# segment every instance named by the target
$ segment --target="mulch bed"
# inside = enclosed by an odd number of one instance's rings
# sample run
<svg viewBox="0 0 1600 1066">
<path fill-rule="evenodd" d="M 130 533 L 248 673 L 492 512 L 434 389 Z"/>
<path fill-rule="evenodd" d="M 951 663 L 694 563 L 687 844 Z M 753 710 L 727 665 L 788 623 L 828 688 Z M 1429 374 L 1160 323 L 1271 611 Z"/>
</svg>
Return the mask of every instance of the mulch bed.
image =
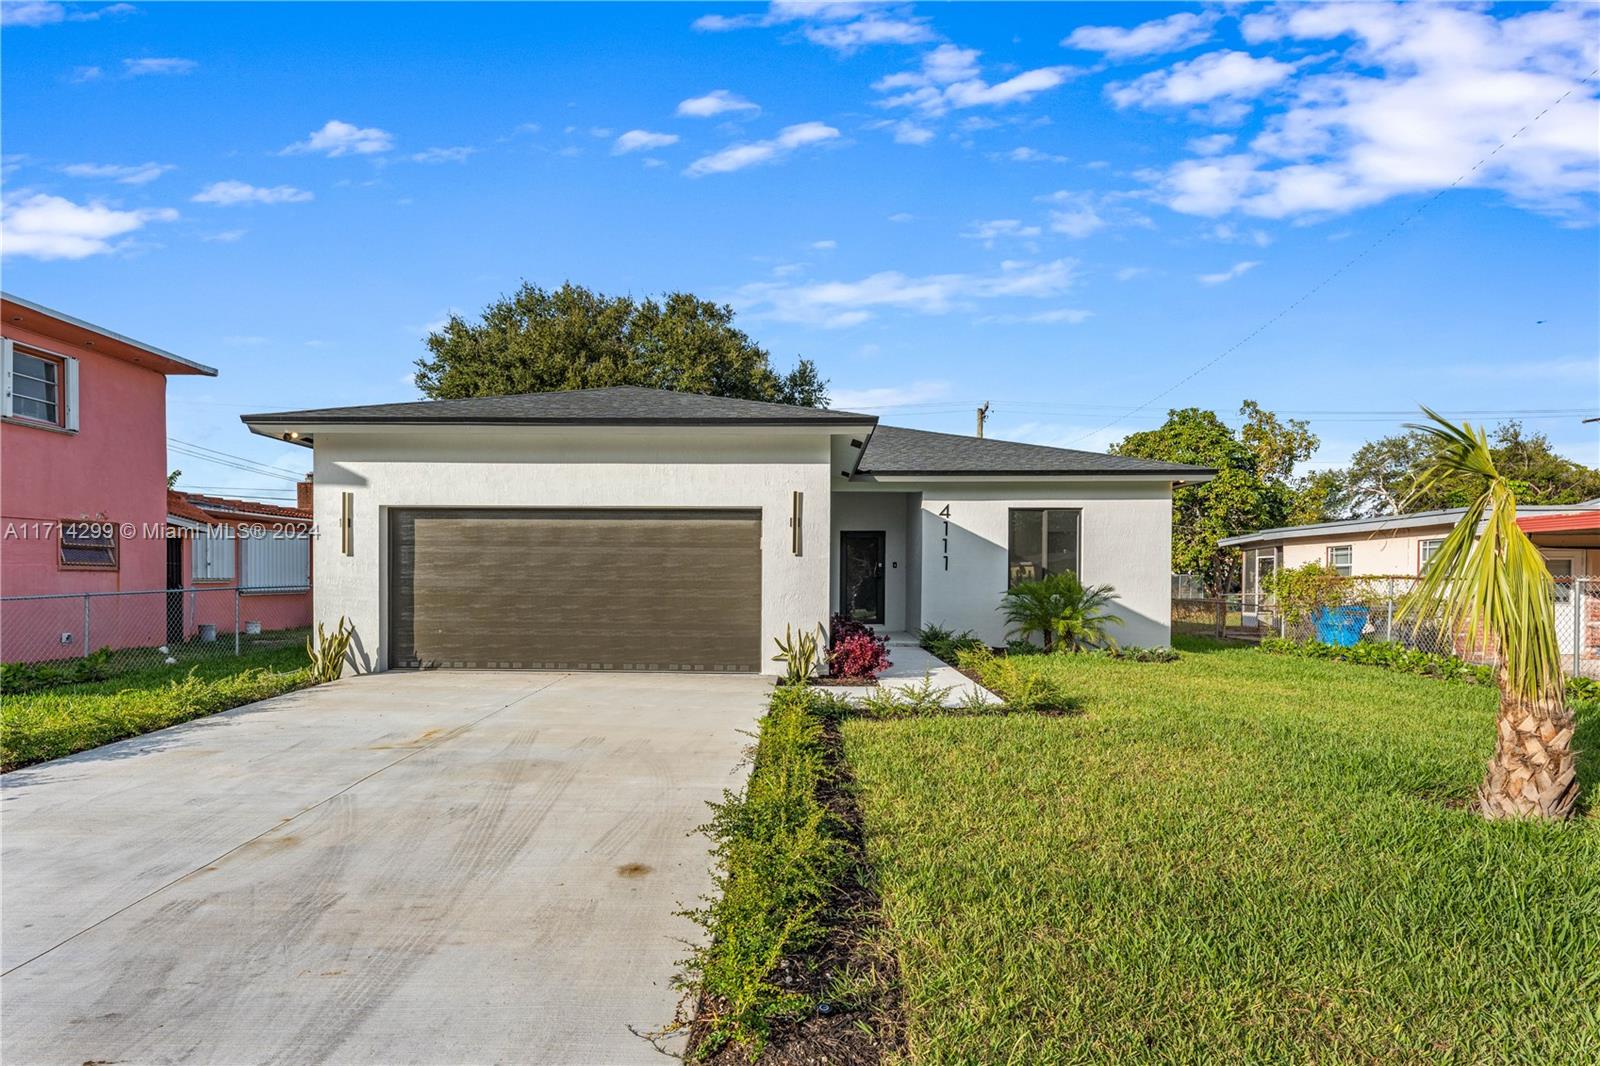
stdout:
<svg viewBox="0 0 1600 1066">
<path fill-rule="evenodd" d="M 775 979 L 820 1001 L 826 996 L 832 975 L 844 968 L 875 975 L 873 1000 L 776 1025 L 758 1060 L 760 1066 L 874 1066 L 905 1047 L 898 992 L 898 970 L 893 956 L 881 946 L 881 902 L 862 876 L 866 870 L 862 822 L 836 723 L 824 723 L 824 747 L 833 778 L 820 799 L 838 820 L 851 857 L 851 869 L 828 904 L 828 929 L 823 941 L 807 954 L 783 959 Z M 745 1048 L 729 1044 L 704 1061 L 717 1066 L 748 1066 L 752 1061 Z M 695 1061 L 694 1051 L 704 1034 L 699 1024 L 691 1024 L 686 1061 Z"/>
</svg>

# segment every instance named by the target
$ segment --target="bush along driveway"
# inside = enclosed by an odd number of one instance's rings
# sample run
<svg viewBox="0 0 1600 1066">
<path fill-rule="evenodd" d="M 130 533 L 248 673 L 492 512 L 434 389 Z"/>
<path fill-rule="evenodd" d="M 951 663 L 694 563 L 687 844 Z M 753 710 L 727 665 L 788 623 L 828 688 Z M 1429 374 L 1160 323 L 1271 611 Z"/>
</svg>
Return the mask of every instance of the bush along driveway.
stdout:
<svg viewBox="0 0 1600 1066">
<path fill-rule="evenodd" d="M 806 756 L 798 762 L 759 754 L 749 793 L 714 819 L 723 896 L 707 910 L 711 941 L 687 976 L 702 996 L 699 1051 L 723 1062 L 760 1053 L 760 1062 L 822 1061 L 807 1036 L 825 1002 L 866 1036 L 832 1061 L 940 1063 L 1196 1062 L 1487 1063 L 1600 1062 L 1600 825 L 1587 813 L 1566 825 L 1487 822 L 1465 811 L 1493 738 L 1494 691 L 1480 686 L 1190 640 L 1173 663 L 1087 655 L 1014 655 L 1003 669 L 979 662 L 992 689 L 1020 683 L 1071 695 L 1071 713 L 999 714 L 906 713 L 869 717 L 814 701 L 785 733 Z M 861 843 L 847 829 L 802 833 L 814 814 L 826 830 L 830 786 L 853 796 Z M 1600 706 L 1580 705 L 1578 748 L 1600 752 Z M 828 966 L 827 936 L 858 939 L 855 967 Z M 1600 776 L 1600 756 L 1580 765 L 1591 801 Z M 841 889 L 850 869 L 871 907 Z M 794 888 L 750 887 L 759 871 Z"/>
<path fill-rule="evenodd" d="M 64 685 L 23 693 L 6 692 L 0 703 L 0 771 L 9 771 L 45 760 L 54 759 L 284 693 L 309 683 L 304 647 L 284 647 L 227 658 L 212 659 L 192 666 L 158 668 L 122 674 L 104 681 Z"/>
</svg>

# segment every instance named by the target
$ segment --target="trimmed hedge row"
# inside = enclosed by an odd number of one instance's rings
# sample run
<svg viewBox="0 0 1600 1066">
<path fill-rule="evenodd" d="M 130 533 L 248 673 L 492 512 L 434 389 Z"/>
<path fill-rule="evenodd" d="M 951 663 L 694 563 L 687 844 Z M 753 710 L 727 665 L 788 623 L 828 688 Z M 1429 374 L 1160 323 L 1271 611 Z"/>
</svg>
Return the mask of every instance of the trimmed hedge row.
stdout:
<svg viewBox="0 0 1600 1066">
<path fill-rule="evenodd" d="M 1312 640 L 1300 642 L 1278 637 L 1266 637 L 1260 643 L 1261 651 L 1311 659 L 1322 659 L 1372 666 L 1441 679 L 1481 685 L 1495 684 L 1495 674 L 1492 667 L 1468 662 L 1458 657 L 1426 652 L 1388 641 L 1362 641 L 1347 647 L 1328 644 Z M 1566 685 L 1568 701 L 1600 699 L 1600 683 L 1585 677 L 1569 677 Z"/>
<path fill-rule="evenodd" d="M 823 750 L 822 724 L 811 706 L 818 697 L 801 685 L 777 688 L 760 723 L 753 767 L 743 793 L 726 792 L 703 831 L 712 839 L 714 894 L 704 908 L 684 912 L 708 933 L 704 943 L 685 962 L 679 985 L 699 995 L 697 1058 L 710 1056 L 732 1041 L 745 1045 L 752 1057 L 760 1053 L 774 1022 L 804 1016 L 816 1006 L 809 997 L 784 986 L 778 978 L 785 960 L 816 946 L 826 934 L 821 912 L 847 866 L 848 851 L 836 821 L 823 804 L 820 793 L 831 778 Z"/>
</svg>

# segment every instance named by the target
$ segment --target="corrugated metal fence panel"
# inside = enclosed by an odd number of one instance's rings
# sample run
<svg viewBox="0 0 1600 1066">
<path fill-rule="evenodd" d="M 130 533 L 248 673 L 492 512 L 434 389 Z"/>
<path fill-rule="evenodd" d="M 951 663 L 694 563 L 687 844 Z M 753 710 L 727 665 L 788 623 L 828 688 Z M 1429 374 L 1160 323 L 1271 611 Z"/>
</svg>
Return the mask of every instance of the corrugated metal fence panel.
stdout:
<svg viewBox="0 0 1600 1066">
<path fill-rule="evenodd" d="M 240 587 L 245 590 L 269 588 L 286 590 L 309 588 L 310 545 L 308 537 L 274 532 L 271 536 L 247 536 L 242 541 L 242 571 Z"/>
</svg>

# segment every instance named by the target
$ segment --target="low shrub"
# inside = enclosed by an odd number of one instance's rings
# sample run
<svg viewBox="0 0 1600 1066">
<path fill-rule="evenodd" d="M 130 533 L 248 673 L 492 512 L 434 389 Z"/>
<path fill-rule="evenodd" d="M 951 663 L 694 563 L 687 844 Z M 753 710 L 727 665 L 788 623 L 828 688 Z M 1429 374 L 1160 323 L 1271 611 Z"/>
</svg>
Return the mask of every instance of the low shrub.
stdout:
<svg viewBox="0 0 1600 1066">
<path fill-rule="evenodd" d="M 772 661 L 785 663 L 785 671 L 781 684 L 788 685 L 803 685 L 813 676 L 822 658 L 820 643 L 823 636 L 822 628 L 819 623 L 815 632 L 804 631 L 797 637 L 793 634 L 791 626 L 787 626 L 784 638 L 774 638 L 779 653 L 772 656 Z"/>
<path fill-rule="evenodd" d="M 947 663 L 954 664 L 958 653 L 963 650 L 984 647 L 984 643 L 969 630 L 956 633 L 946 628 L 931 624 L 923 627 L 918 633 L 918 642 L 921 647 Z"/>
<path fill-rule="evenodd" d="M 1297 641 L 1276 637 L 1262 639 L 1260 646 L 1262 651 L 1311 659 L 1320 659 L 1372 666 L 1444 680 L 1479 685 L 1495 685 L 1495 672 L 1491 666 L 1468 662 L 1458 657 L 1426 652 L 1389 641 L 1362 641 L 1352 646 L 1337 646 L 1311 640 Z M 1600 682 L 1590 678 L 1573 676 L 1566 679 L 1566 697 L 1569 702 L 1600 701 Z"/>
<path fill-rule="evenodd" d="M 759 727 L 753 767 L 743 793 L 726 792 L 702 831 L 712 839 L 714 895 L 704 908 L 684 912 L 707 931 L 706 942 L 686 960 L 678 984 L 700 996 L 695 1057 L 707 1058 L 731 1042 L 743 1044 L 752 1059 L 758 1056 L 774 1023 L 810 1014 L 815 1005 L 807 996 L 786 986 L 781 974 L 785 963 L 818 943 L 826 933 L 820 911 L 845 870 L 848 854 L 837 824 L 821 801 L 820 791 L 830 778 L 822 745 L 822 726 L 812 709 L 817 697 L 805 687 L 787 686 L 776 689 Z"/>
<path fill-rule="evenodd" d="M 1052 675 L 1044 671 L 1025 668 L 1017 657 L 996 655 L 987 648 L 967 649 L 958 655 L 958 667 L 978 679 L 979 683 L 1001 697 L 1010 710 L 1023 712 L 1058 712 L 1072 709 L 1077 702 Z"/>
<path fill-rule="evenodd" d="M 75 659 L 40 663 L 14 663 L 0 664 L 0 693 L 14 695 L 40 691 L 65 685 L 101 681 L 111 676 L 111 648 L 103 648 Z"/>
<path fill-rule="evenodd" d="M 920 717 L 946 713 L 946 706 L 953 687 L 935 687 L 930 675 L 925 675 L 921 683 L 896 689 L 880 686 L 870 691 L 859 700 L 859 712 L 866 717 L 889 719 Z"/>
<path fill-rule="evenodd" d="M 338 680 L 342 674 L 353 634 L 353 626 L 341 615 L 333 633 L 325 632 L 322 622 L 317 623 L 315 638 L 307 636 L 306 650 L 310 662 L 309 673 L 313 683 L 321 684 Z"/>
<path fill-rule="evenodd" d="M 891 665 L 887 650 L 887 637 L 875 634 L 868 626 L 841 615 L 834 615 L 831 621 L 831 637 L 828 658 L 831 677 L 871 681 Z"/>
</svg>

